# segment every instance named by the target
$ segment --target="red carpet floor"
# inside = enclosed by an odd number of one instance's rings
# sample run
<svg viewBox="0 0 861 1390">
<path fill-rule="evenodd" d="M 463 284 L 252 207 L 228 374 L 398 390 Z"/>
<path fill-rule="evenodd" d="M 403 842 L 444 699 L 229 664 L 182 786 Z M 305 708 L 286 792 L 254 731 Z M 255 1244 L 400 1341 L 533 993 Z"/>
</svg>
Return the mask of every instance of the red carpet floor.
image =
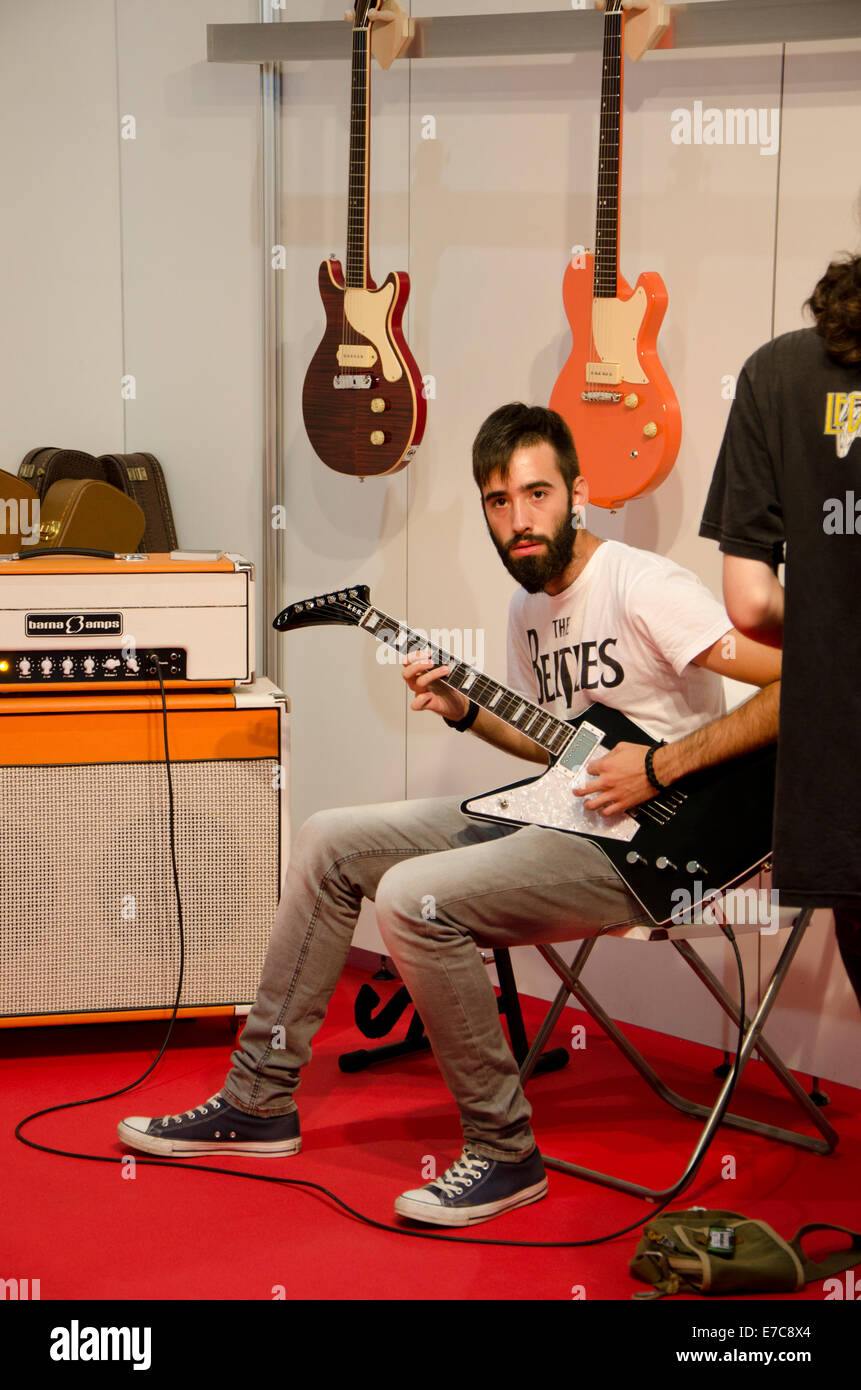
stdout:
<svg viewBox="0 0 861 1390">
<path fill-rule="evenodd" d="M 114 1091 L 140 1076 L 159 1049 L 166 1024 L 134 1023 L 0 1031 L 3 1081 L 0 1097 L 0 1190 L 3 1194 L 0 1278 L 39 1279 L 42 1300 L 271 1300 L 275 1298 L 325 1300 L 628 1300 L 639 1285 L 627 1273 L 636 1234 L 584 1249 L 529 1249 L 416 1240 L 366 1226 L 318 1192 L 168 1167 L 95 1162 L 34 1151 L 15 1140 L 14 1127 L 24 1115 L 51 1105 Z M 338 1055 L 365 1043 L 351 1019 L 354 997 L 366 973 L 345 971 L 298 1095 L 304 1151 L 293 1159 L 212 1159 L 217 1168 L 318 1183 L 375 1221 L 400 1225 L 391 1207 L 398 1192 L 420 1184 L 431 1160 L 439 1174 L 460 1152 L 460 1131 L 452 1103 L 429 1053 L 353 1075 L 340 1073 Z M 696 1123 L 664 1107 L 597 1030 L 589 1029 L 587 1046 L 560 1072 L 537 1078 L 528 1086 L 539 1143 L 546 1153 L 664 1186 L 681 1174 L 696 1139 Z M 673 1205 L 723 1208 L 762 1218 L 787 1237 L 809 1220 L 861 1227 L 861 1093 L 829 1082 L 829 1117 L 842 1138 L 836 1154 L 825 1158 L 723 1128 L 692 1187 Z M 27 1137 L 44 1145 L 120 1159 L 115 1123 L 125 1115 L 176 1112 L 203 1102 L 220 1087 L 233 1043 L 233 1028 L 219 1019 L 182 1021 L 158 1070 L 129 1095 L 41 1117 L 26 1128 Z M 647 1203 L 552 1171 L 548 1198 L 470 1231 L 474 1238 L 518 1241 L 572 1241 L 593 1238 L 649 1217 Z M 715 1052 L 633 1028 L 629 1034 L 683 1094 L 706 1101 L 715 1093 Z M 796 1115 L 762 1062 L 750 1064 L 733 1107 L 794 1128 Z M 546 1006 L 524 999 L 526 1026 L 531 1035 Z M 574 1015 L 565 1010 L 555 1041 L 565 1046 Z M 793 1298 L 824 1299 L 821 1282 Z"/>
</svg>

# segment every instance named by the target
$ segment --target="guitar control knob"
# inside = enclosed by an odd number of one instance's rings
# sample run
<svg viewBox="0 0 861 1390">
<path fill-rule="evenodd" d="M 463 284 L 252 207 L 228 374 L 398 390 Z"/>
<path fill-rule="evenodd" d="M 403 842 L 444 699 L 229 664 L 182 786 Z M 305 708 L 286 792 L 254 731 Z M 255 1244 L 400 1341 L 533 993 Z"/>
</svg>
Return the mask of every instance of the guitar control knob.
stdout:
<svg viewBox="0 0 861 1390">
<path fill-rule="evenodd" d="M 641 864 L 647 865 L 647 860 L 636 851 L 632 850 L 626 854 L 626 862 L 632 865 Z"/>
<path fill-rule="evenodd" d="M 670 870 L 677 871 L 677 866 L 664 856 L 659 856 L 655 862 L 655 867 L 660 871 Z"/>
<path fill-rule="evenodd" d="M 385 433 L 381 430 L 374 430 L 370 436 L 370 441 L 372 445 L 377 446 L 383 445 L 385 441 Z"/>
<path fill-rule="evenodd" d="M 632 393 L 625 397 L 624 402 L 625 406 L 630 409 L 635 409 L 639 404 L 639 399 L 637 395 Z"/>
<path fill-rule="evenodd" d="M 647 438 L 654 438 L 658 433 L 658 425 L 653 421 L 646 424 L 643 429 L 643 435 Z"/>
<path fill-rule="evenodd" d="M 705 874 L 708 872 L 697 860 L 687 861 L 686 870 L 690 875 Z"/>
<path fill-rule="evenodd" d="M 386 402 L 384 398 L 376 397 L 371 400 L 370 407 L 372 412 L 377 414 L 382 413 L 386 410 Z"/>
</svg>

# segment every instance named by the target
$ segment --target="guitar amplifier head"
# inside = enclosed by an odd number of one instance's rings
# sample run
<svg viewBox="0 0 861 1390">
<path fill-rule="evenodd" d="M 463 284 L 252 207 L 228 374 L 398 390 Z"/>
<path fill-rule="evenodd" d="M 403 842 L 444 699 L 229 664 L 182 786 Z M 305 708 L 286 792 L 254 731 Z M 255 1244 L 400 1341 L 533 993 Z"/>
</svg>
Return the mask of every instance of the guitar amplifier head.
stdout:
<svg viewBox="0 0 861 1390">
<path fill-rule="evenodd" d="M 0 1028 L 168 1015 L 173 1005 L 179 970 L 179 927 L 172 869 L 168 787 L 160 696 L 128 691 L 116 694 L 7 698 L 0 702 L 0 854 L 4 868 L 0 963 Z M 176 858 L 183 913 L 185 954 L 181 1014 L 232 1013 L 254 1001 L 289 850 L 289 716 L 286 698 L 268 680 L 231 691 L 174 691 L 167 694 Z"/>
<path fill-rule="evenodd" d="M 158 689 L 157 668 L 167 688 L 198 686 L 231 688 L 254 680 L 254 566 L 230 552 L 176 552 L 168 554 L 118 555 L 110 558 L 82 555 L 0 556 L 0 693 L 56 692 L 64 690 Z"/>
</svg>

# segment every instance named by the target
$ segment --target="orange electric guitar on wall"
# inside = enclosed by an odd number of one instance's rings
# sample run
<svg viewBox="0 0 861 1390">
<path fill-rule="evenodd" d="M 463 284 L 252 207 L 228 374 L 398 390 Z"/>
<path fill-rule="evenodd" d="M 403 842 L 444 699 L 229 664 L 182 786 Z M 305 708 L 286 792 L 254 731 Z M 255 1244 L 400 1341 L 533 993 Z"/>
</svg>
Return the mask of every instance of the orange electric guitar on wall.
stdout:
<svg viewBox="0 0 861 1390">
<path fill-rule="evenodd" d="M 590 501 L 606 508 L 617 508 L 627 500 L 654 490 L 670 474 L 681 441 L 681 415 L 674 391 L 657 355 L 656 340 L 667 305 L 667 292 L 661 276 L 653 271 L 641 274 L 633 291 L 619 272 L 619 215 L 622 133 L 623 60 L 622 55 L 623 24 L 622 0 L 608 0 L 605 10 L 595 251 L 573 256 L 564 276 L 563 299 L 573 338 L 573 349 L 554 388 L 550 402 L 571 427 L 582 473 L 590 485 Z"/>
<path fill-rule="evenodd" d="M 422 377 L 404 339 L 401 324 L 409 292 L 409 276 L 393 272 L 378 289 L 369 271 L 370 33 L 369 14 L 379 8 L 381 0 L 356 0 L 353 36 L 346 274 L 337 259 L 322 262 L 318 281 L 326 315 L 326 331 L 307 371 L 303 392 L 303 416 L 310 441 L 321 460 L 337 472 L 361 477 L 395 473 L 410 461 L 423 437 L 427 412 Z"/>
</svg>

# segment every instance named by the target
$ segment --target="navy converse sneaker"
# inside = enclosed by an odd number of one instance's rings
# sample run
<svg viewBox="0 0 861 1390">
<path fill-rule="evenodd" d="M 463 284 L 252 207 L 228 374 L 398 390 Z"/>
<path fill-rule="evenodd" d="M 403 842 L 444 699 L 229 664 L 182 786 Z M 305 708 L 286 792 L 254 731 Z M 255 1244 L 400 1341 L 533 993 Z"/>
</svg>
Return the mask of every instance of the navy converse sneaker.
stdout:
<svg viewBox="0 0 861 1390">
<path fill-rule="evenodd" d="M 218 1095 L 185 1114 L 155 1118 L 135 1116 L 127 1118 L 118 1125 L 118 1135 L 123 1144 L 149 1154 L 184 1157 L 218 1154 L 254 1154 L 273 1157 L 292 1155 L 300 1151 L 301 1143 L 298 1111 L 275 1117 L 259 1117 L 240 1112 Z"/>
<path fill-rule="evenodd" d="M 462 1226 L 485 1221 L 514 1208 L 539 1200 L 547 1193 L 548 1185 L 540 1153 L 537 1148 L 525 1159 L 518 1162 L 500 1162 L 480 1154 L 466 1145 L 459 1159 L 440 1177 L 422 1188 L 405 1192 L 395 1200 L 395 1213 L 418 1221 L 447 1226 Z"/>
</svg>

